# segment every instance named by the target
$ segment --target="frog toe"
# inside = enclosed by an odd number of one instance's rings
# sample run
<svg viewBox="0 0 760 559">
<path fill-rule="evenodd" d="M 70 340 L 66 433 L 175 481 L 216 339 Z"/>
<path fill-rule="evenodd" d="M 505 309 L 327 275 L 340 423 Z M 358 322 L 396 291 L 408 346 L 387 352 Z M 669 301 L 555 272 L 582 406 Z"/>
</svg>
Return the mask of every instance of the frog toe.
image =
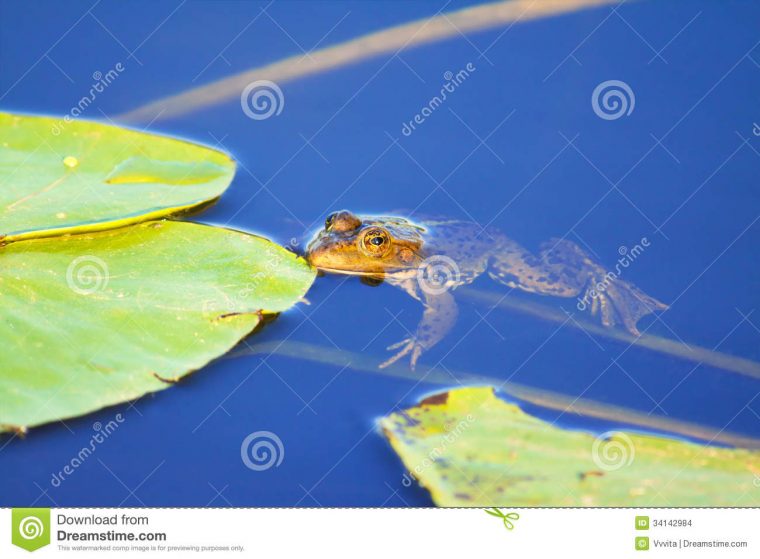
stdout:
<svg viewBox="0 0 760 559">
<path fill-rule="evenodd" d="M 411 341 L 411 339 L 410 338 L 406 338 L 396 343 L 390 345 L 386 347 L 386 350 L 390 351 L 399 348 L 403 346 L 407 346 Z"/>
<path fill-rule="evenodd" d="M 633 335 L 638 337 L 642 334 L 637 327 L 638 321 L 643 317 L 654 312 L 666 310 L 668 306 L 643 292 L 633 285 L 617 279 L 613 284 L 609 285 L 603 293 L 593 293 L 591 308 L 592 314 L 600 313 L 602 324 L 608 328 L 620 324 Z"/>
<path fill-rule="evenodd" d="M 391 350 L 401 348 L 398 352 L 388 359 L 380 364 L 379 368 L 385 368 L 411 353 L 410 364 L 411 370 L 415 370 L 416 364 L 424 349 L 422 345 L 414 338 L 407 338 L 399 342 L 391 345 L 386 349 Z"/>
<path fill-rule="evenodd" d="M 416 365 L 418 360 L 422 353 L 423 349 L 421 345 L 416 344 L 412 350 L 412 354 L 410 360 L 410 367 L 413 372 L 416 368 Z"/>
<path fill-rule="evenodd" d="M 600 310 L 602 324 L 606 327 L 613 327 L 616 323 L 615 310 L 612 301 L 608 298 L 602 295 L 602 296 L 597 297 L 598 301 L 598 306 Z"/>
<path fill-rule="evenodd" d="M 414 350 L 415 342 L 412 338 L 407 338 L 397 343 L 387 347 L 388 350 L 393 350 L 398 348 L 402 348 L 398 352 L 388 359 L 380 364 L 378 368 L 385 368 L 399 360 Z"/>
</svg>

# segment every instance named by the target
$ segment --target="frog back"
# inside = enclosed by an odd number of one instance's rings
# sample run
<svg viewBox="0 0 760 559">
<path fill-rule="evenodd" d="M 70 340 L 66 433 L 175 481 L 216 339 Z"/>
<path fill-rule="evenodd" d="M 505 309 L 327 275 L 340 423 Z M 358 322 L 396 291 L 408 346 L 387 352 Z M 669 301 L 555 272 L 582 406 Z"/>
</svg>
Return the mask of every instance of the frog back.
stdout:
<svg viewBox="0 0 760 559">
<path fill-rule="evenodd" d="M 419 221 L 427 231 L 424 247 L 424 253 L 426 261 L 437 266 L 450 268 L 450 277 L 449 284 L 451 288 L 471 283 L 481 274 L 485 272 L 492 256 L 498 253 L 509 240 L 504 234 L 492 228 L 483 228 L 479 224 L 468 221 L 426 217 Z"/>
</svg>

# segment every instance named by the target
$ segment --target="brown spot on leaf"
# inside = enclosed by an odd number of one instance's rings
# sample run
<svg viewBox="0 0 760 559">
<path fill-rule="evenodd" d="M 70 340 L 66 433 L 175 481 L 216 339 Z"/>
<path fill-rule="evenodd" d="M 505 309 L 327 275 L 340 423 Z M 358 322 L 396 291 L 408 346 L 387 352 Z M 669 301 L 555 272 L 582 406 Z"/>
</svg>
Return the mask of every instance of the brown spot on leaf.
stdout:
<svg viewBox="0 0 760 559">
<path fill-rule="evenodd" d="M 260 322 L 264 321 L 264 316 L 262 310 L 258 310 L 253 312 L 232 312 L 223 314 L 218 316 L 217 319 L 220 320 L 237 316 L 251 314 L 256 314 Z"/>
<path fill-rule="evenodd" d="M 8 431 L 12 432 L 14 436 L 24 439 L 28 431 L 27 427 L 23 426 L 7 424 L 0 424 L 0 435 L 4 431 Z"/>
<path fill-rule="evenodd" d="M 596 470 L 593 471 L 581 472 L 578 475 L 579 479 L 582 481 L 589 477 L 602 477 L 606 474 L 604 472 Z"/>
<path fill-rule="evenodd" d="M 167 378 L 169 377 L 163 377 L 154 371 L 152 374 L 154 377 L 162 382 L 169 384 L 175 384 L 179 381 L 179 377 Z"/>
<path fill-rule="evenodd" d="M 445 392 L 433 395 L 424 399 L 420 403 L 420 405 L 425 405 L 429 406 L 436 405 L 442 405 L 446 404 L 449 396 L 449 392 Z"/>
</svg>

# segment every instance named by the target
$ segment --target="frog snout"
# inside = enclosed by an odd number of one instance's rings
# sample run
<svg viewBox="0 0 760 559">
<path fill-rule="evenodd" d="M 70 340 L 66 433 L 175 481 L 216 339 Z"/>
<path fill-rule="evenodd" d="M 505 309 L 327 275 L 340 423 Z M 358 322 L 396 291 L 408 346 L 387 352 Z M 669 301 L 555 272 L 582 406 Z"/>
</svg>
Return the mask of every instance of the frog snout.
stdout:
<svg viewBox="0 0 760 559">
<path fill-rule="evenodd" d="M 307 244 L 304 256 L 312 265 L 315 265 L 315 259 L 319 260 L 320 253 L 323 252 L 323 246 L 320 242 L 319 235 L 313 239 Z"/>
<path fill-rule="evenodd" d="M 347 254 L 353 251 L 354 247 L 352 242 L 346 239 L 337 239 L 332 235 L 326 234 L 323 232 L 315 237 L 307 246 L 305 257 L 310 264 L 315 267 L 332 268 L 342 268 Z"/>
<path fill-rule="evenodd" d="M 313 239 L 309 243 L 306 248 L 305 256 L 308 262 L 317 267 L 326 261 L 334 249 L 334 245 L 320 233 Z"/>
</svg>

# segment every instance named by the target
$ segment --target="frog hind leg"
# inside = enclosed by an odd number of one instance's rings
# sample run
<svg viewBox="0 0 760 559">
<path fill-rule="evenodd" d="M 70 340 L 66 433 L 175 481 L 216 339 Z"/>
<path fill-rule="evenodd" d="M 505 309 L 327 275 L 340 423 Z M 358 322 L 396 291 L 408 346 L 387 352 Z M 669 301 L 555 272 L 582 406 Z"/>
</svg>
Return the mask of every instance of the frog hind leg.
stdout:
<svg viewBox="0 0 760 559">
<path fill-rule="evenodd" d="M 415 286 L 413 289 L 415 293 L 415 298 L 422 298 L 424 306 L 423 316 L 415 332 L 403 340 L 388 347 L 388 350 L 398 349 L 397 353 L 379 365 L 380 368 L 384 368 L 394 363 L 405 356 L 410 354 L 410 369 L 415 370 L 418 359 L 423 352 L 430 349 L 444 338 L 455 324 L 458 313 L 458 308 L 453 296 L 449 290 L 438 292 L 426 292 Z M 408 286 L 400 286 L 408 293 L 412 288 Z"/>
<path fill-rule="evenodd" d="M 489 276 L 502 284 L 528 292 L 559 297 L 578 297 L 578 310 L 590 309 L 592 315 L 600 315 L 602 324 L 611 328 L 620 322 L 632 335 L 641 335 L 636 325 L 640 318 L 653 312 L 668 309 L 667 305 L 647 295 L 634 285 L 621 279 L 591 258 L 585 251 L 574 242 L 562 239 L 552 239 L 542 245 L 538 258 L 515 243 L 509 243 L 490 261 Z"/>
</svg>

